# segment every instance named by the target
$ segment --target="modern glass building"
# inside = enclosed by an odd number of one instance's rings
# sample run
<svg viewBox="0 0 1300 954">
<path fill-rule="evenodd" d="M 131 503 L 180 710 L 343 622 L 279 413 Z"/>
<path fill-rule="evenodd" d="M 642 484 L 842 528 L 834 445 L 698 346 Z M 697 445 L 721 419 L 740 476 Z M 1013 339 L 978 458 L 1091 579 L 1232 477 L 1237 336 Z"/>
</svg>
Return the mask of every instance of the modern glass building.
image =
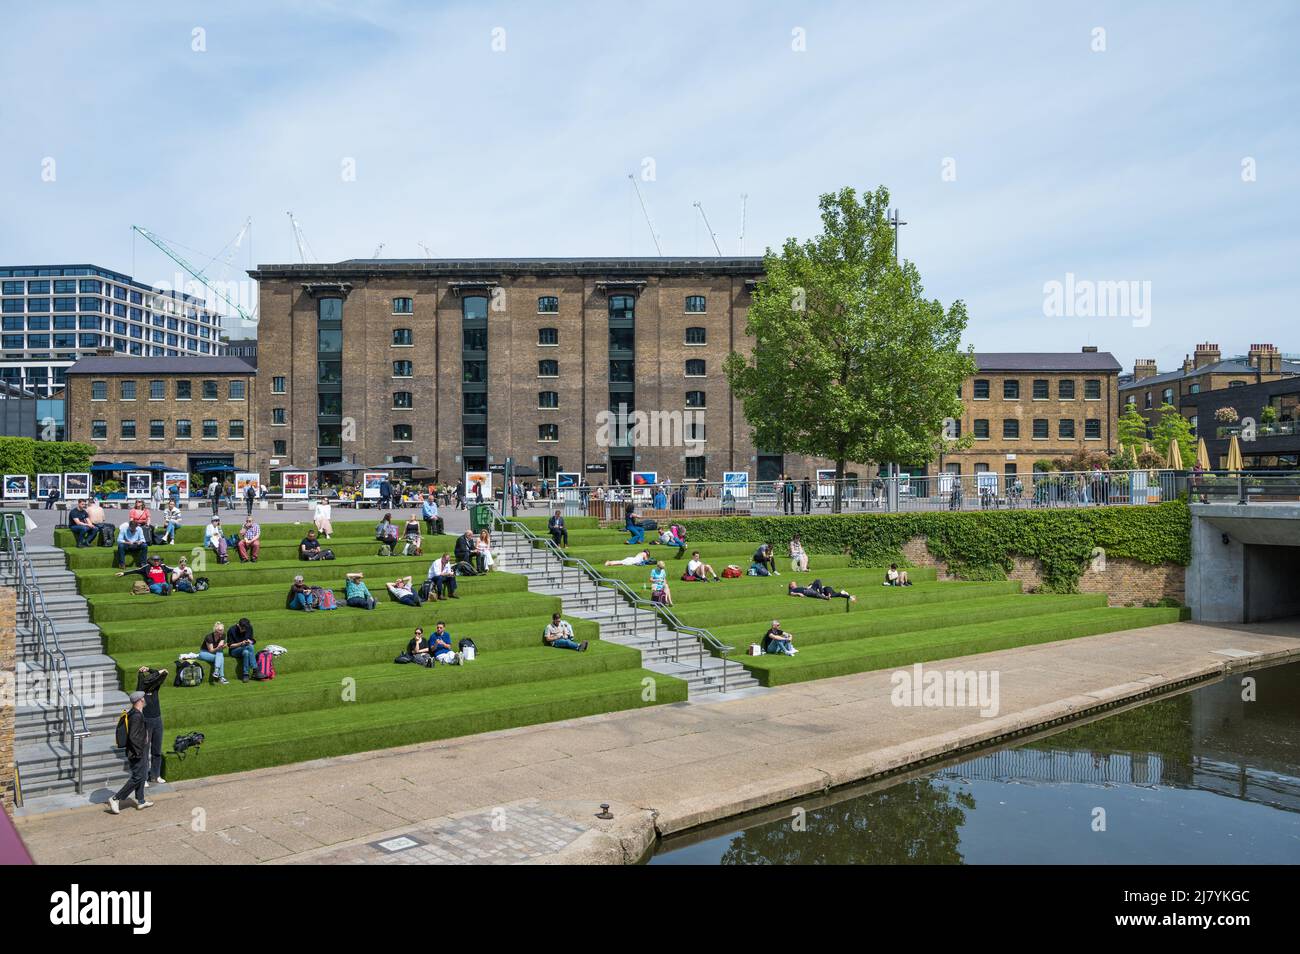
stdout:
<svg viewBox="0 0 1300 954">
<path fill-rule="evenodd" d="M 41 432 L 63 440 L 64 420 L 63 395 L 66 369 L 81 357 L 92 355 L 102 347 L 124 355 L 142 357 L 177 357 L 221 354 L 219 314 L 207 309 L 201 299 L 181 292 L 161 290 L 122 274 L 92 265 L 0 266 L 0 383 L 29 392 L 41 400 L 38 416 L 46 425 Z"/>
</svg>

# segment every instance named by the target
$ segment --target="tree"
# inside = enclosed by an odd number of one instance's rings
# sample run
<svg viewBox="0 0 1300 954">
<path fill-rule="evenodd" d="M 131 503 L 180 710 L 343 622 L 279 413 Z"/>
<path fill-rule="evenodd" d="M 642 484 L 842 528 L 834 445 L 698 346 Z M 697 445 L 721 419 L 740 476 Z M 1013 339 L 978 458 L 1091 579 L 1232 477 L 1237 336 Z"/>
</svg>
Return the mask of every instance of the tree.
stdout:
<svg viewBox="0 0 1300 954">
<path fill-rule="evenodd" d="M 936 455 L 946 418 L 961 418 L 960 384 L 976 370 L 972 354 L 959 346 L 967 321 L 965 306 L 959 299 L 946 311 L 938 300 L 925 300 L 920 276 L 911 262 L 895 263 L 892 231 L 886 217 L 890 193 L 883 186 L 858 198 L 851 187 L 819 197 L 823 232 L 803 244 L 789 238 L 778 253 L 768 249 L 764 257 L 765 278 L 755 290 L 745 329 L 755 342 L 751 356 L 732 353 L 724 366 L 730 385 L 742 403 L 756 446 L 834 459 L 839 489 L 847 461 L 926 462 Z M 833 509 L 841 509 L 838 490 Z"/>
<path fill-rule="evenodd" d="M 1191 468 L 1195 462 L 1195 446 L 1189 421 L 1171 404 L 1165 403 L 1159 409 L 1159 420 L 1153 429 L 1153 446 L 1162 456 L 1167 455 L 1171 440 L 1178 439 L 1180 454 L 1184 468 Z"/>
<path fill-rule="evenodd" d="M 1135 403 L 1128 403 L 1125 408 L 1124 413 L 1118 418 L 1117 433 L 1120 447 L 1124 449 L 1132 448 L 1135 454 L 1140 451 L 1144 442 L 1148 439 L 1146 435 L 1147 421 L 1138 411 Z"/>
</svg>

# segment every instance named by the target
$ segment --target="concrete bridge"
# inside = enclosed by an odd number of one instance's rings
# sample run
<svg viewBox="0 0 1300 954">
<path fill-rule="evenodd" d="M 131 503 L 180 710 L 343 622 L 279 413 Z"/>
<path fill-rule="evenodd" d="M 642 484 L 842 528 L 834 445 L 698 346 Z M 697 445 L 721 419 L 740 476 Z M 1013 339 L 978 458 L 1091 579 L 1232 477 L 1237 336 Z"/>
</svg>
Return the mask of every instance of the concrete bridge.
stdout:
<svg viewBox="0 0 1300 954">
<path fill-rule="evenodd" d="M 1300 502 L 1192 504 L 1192 560 L 1186 575 L 1186 597 L 1194 620 L 1211 623 L 1248 623 L 1300 615 Z"/>
</svg>

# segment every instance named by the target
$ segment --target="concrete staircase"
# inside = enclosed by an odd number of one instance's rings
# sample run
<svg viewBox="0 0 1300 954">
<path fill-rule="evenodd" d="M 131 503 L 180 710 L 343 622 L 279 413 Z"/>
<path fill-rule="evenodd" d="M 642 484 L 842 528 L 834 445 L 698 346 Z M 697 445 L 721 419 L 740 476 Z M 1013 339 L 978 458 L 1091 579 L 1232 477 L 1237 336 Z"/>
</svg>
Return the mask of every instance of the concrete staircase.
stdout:
<svg viewBox="0 0 1300 954">
<path fill-rule="evenodd" d="M 83 798 L 106 781 L 115 788 L 124 778 L 125 758 L 112 744 L 115 721 L 129 700 L 119 688 L 113 660 L 104 653 L 99 629 L 89 619 L 86 602 L 77 591 L 74 574 L 67 569 L 63 550 L 50 546 L 29 546 L 27 550 L 49 617 L 55 628 L 58 645 L 67 657 L 74 688 L 82 702 L 86 725 L 91 735 L 83 741 Z M 75 795 L 74 758 L 70 741 L 59 738 L 63 716 L 54 689 L 47 691 L 21 694 L 16 713 L 15 754 L 25 805 L 34 799 Z M 26 668 L 28 682 L 46 683 L 43 655 L 33 622 L 20 598 L 17 625 L 17 662 Z M 17 585 L 16 572 L 6 556 L 0 558 L 0 585 Z"/>
<path fill-rule="evenodd" d="M 530 591 L 561 597 L 564 615 L 595 621 L 599 625 L 602 640 L 635 648 L 641 652 L 644 669 L 681 678 L 689 684 L 689 701 L 707 701 L 723 692 L 730 693 L 759 688 L 757 681 L 740 663 L 712 656 L 697 638 L 668 629 L 654 612 L 632 607 L 613 589 L 598 586 L 577 568 L 563 566 L 549 551 L 534 548 L 526 535 L 512 532 L 498 532 L 493 535 L 493 551 L 497 569 L 527 576 Z"/>
</svg>

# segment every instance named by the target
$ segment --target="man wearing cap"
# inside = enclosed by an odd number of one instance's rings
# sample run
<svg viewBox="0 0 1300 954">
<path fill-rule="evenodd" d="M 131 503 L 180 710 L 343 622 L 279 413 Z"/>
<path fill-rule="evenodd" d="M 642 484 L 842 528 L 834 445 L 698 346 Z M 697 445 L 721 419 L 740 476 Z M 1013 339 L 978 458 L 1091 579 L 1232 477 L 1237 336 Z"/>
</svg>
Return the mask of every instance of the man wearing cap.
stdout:
<svg viewBox="0 0 1300 954">
<path fill-rule="evenodd" d="M 125 523 L 119 528 L 117 539 L 117 568 L 125 570 L 125 559 L 128 552 L 135 554 L 137 568 L 141 567 L 146 563 L 148 555 L 148 545 L 145 538 L 142 526 L 137 522 L 133 520 Z"/>
<path fill-rule="evenodd" d="M 220 517 L 214 515 L 209 524 L 205 529 L 204 540 L 205 547 L 209 547 L 215 551 L 219 563 L 224 564 L 228 562 L 228 543 L 222 531 Z"/>
<path fill-rule="evenodd" d="M 146 564 L 129 571 L 123 570 L 116 573 L 117 578 L 129 574 L 137 574 L 142 576 L 148 586 L 150 592 L 156 595 L 168 595 L 172 592 L 171 577 L 173 569 L 161 562 L 161 558 L 157 554 L 149 557 Z"/>
<path fill-rule="evenodd" d="M 250 514 L 245 520 L 240 533 L 238 548 L 241 562 L 257 562 L 260 552 L 260 527 Z"/>
<path fill-rule="evenodd" d="M 142 810 L 154 804 L 145 798 L 145 787 L 149 766 L 149 734 L 144 715 L 145 693 L 137 690 L 129 695 L 131 705 L 127 712 L 126 752 L 130 775 L 127 783 L 108 801 L 109 813 L 120 814 L 120 801 L 129 795 L 134 794 L 137 809 Z"/>
</svg>

